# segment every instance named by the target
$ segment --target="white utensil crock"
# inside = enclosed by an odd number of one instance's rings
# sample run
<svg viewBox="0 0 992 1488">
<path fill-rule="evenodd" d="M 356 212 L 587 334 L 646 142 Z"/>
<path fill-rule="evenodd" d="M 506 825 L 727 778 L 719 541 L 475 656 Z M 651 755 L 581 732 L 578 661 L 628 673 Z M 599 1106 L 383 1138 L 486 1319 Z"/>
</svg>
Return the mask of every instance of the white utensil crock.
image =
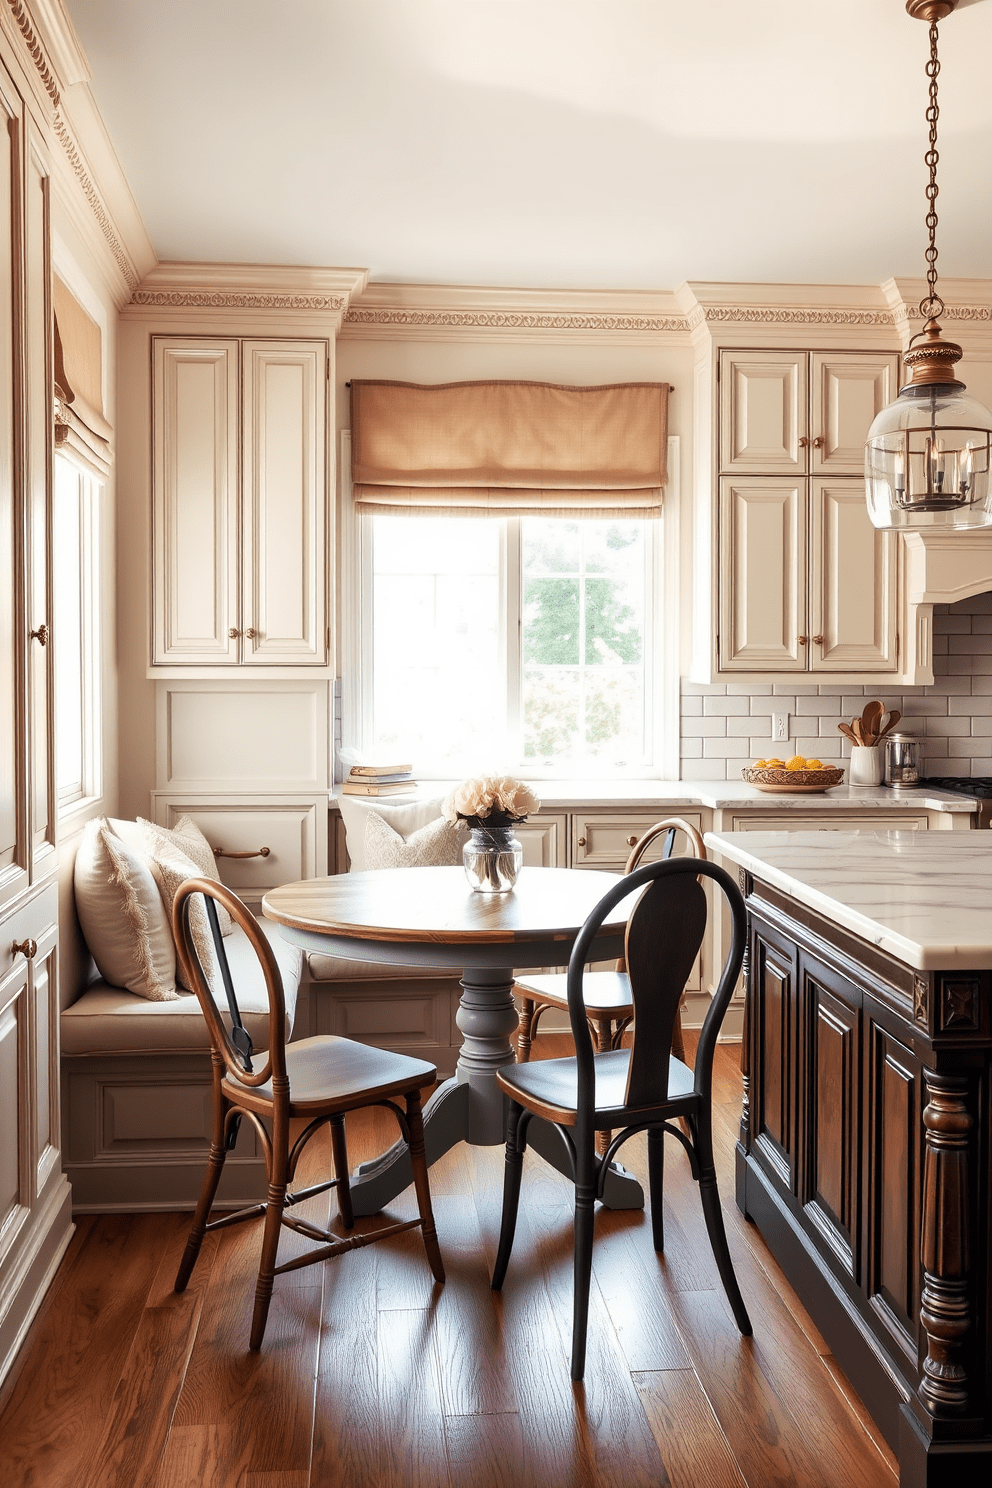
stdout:
<svg viewBox="0 0 992 1488">
<path fill-rule="evenodd" d="M 853 787 L 879 786 L 882 782 L 883 774 L 882 749 L 876 746 L 852 746 L 849 771 L 849 784 Z"/>
</svg>

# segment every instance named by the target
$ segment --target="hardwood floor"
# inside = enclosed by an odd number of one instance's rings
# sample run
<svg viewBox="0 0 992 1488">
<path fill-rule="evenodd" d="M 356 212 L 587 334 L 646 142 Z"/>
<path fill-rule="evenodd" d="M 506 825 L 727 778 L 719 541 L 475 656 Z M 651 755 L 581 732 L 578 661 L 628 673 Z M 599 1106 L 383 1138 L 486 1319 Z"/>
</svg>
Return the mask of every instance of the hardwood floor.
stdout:
<svg viewBox="0 0 992 1488">
<path fill-rule="evenodd" d="M 600 1212 L 597 1222 L 586 1381 L 574 1389 L 569 1378 L 571 1291 L 571 1197 L 568 1182 L 529 1154 L 516 1242 L 502 1296 L 488 1287 L 498 1231 L 502 1149 L 458 1147 L 432 1169 L 432 1188 L 448 1284 L 435 1289 L 417 1232 L 278 1278 L 262 1352 L 246 1352 L 260 1230 L 249 1224 L 209 1237 L 188 1290 L 179 1297 L 171 1289 L 189 1223 L 189 1215 L 84 1216 L 16 1373 L 0 1398 L 0 1482 L 7 1488 L 442 1488 L 531 1486 L 579 1488 L 744 1488 L 896 1488 L 894 1460 L 753 1227 L 744 1222 L 733 1203 L 733 1150 L 739 1106 L 738 1047 L 718 1049 L 716 1087 L 719 1173 L 730 1244 L 755 1332 L 741 1340 L 718 1281 L 687 1163 L 676 1142 L 666 1152 L 666 1253 L 656 1257 L 646 1214 Z M 383 1148 L 394 1134 L 385 1112 L 348 1120 L 353 1165 Z M 647 1184 L 644 1138 L 625 1147 L 622 1160 Z M 413 1217 L 412 1189 L 392 1204 L 389 1217 Z M 535 1055 L 565 1052 L 565 1040 L 541 1036 Z M 313 1172 L 327 1153 L 314 1146 Z M 286 1248 L 305 1243 L 284 1232 Z"/>
</svg>

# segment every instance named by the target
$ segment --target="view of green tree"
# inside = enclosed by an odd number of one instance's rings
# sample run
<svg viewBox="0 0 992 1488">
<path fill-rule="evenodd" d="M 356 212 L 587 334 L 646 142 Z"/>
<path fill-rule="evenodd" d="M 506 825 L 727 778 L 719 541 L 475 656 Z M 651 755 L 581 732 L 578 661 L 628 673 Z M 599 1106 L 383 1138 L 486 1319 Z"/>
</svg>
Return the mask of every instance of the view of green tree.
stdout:
<svg viewBox="0 0 992 1488">
<path fill-rule="evenodd" d="M 524 614 L 524 660 L 526 664 L 549 665 L 575 665 L 579 662 L 580 626 L 579 583 L 578 579 L 536 578 L 526 582 Z"/>
<path fill-rule="evenodd" d="M 618 580 L 611 578 L 588 578 L 585 583 L 585 660 L 587 664 L 636 663 L 641 660 L 641 634 L 634 609 L 617 598 L 617 591 L 622 588 Z"/>
</svg>

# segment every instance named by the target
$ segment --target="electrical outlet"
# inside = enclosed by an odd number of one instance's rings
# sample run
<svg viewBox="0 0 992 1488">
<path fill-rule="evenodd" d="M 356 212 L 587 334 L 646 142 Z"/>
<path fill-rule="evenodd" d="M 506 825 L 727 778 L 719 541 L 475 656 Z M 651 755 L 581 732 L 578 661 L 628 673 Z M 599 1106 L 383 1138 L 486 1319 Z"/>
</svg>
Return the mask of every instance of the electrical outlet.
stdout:
<svg viewBox="0 0 992 1488">
<path fill-rule="evenodd" d="M 789 739 L 790 734 L 789 727 L 790 717 L 788 713 L 772 714 L 772 727 L 771 736 L 774 741 L 785 741 Z"/>
</svg>

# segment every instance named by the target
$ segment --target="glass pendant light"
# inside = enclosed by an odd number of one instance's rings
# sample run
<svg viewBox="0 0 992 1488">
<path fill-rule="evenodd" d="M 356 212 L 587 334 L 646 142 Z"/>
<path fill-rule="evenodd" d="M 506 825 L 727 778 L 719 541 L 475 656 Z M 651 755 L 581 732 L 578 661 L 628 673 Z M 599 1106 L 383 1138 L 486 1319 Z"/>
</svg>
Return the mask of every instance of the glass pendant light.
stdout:
<svg viewBox="0 0 992 1488">
<path fill-rule="evenodd" d="M 992 486 L 990 480 L 992 413 L 966 393 L 965 384 L 955 377 L 956 365 L 963 354 L 960 346 L 943 338 L 938 317 L 946 309 L 937 292 L 936 210 L 938 34 L 938 21 L 953 11 L 959 0 L 906 0 L 910 15 L 930 22 L 930 55 L 926 70 L 929 81 L 929 147 L 924 158 L 929 169 L 927 225 L 930 239 L 926 254 L 928 292 L 918 307 L 925 327 L 913 337 L 903 359 L 910 378 L 895 401 L 879 413 L 868 431 L 865 461 L 867 505 L 871 521 L 877 528 L 920 529 L 972 528 L 992 525 Z"/>
</svg>

